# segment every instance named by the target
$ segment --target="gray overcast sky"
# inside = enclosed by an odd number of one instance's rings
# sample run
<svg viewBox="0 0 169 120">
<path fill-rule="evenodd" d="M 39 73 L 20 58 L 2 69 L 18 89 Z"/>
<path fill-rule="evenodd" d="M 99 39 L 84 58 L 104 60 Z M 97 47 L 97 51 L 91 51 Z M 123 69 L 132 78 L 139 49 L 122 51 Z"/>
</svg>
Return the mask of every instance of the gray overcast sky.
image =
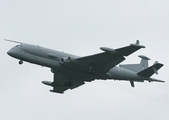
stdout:
<svg viewBox="0 0 169 120">
<path fill-rule="evenodd" d="M 0 67 L 0 118 L 3 120 L 57 120 L 55 119 L 64 120 L 104 120 L 153 120 L 169 120 L 169 81 L 168 77 L 169 59 L 168 53 L 169 25 L 169 1 L 167 0 L 111 0 L 87 0 L 83 1 L 75 0 L 16 0 L 0 0 L 0 40 L 1 45 L 0 50 L 1 57 Z M 135 43 L 135 40 L 139 39 L 141 43 L 147 48 L 140 50 L 128 57 L 126 61 L 122 63 L 136 63 L 140 62 L 138 55 L 145 55 L 151 58 L 150 64 L 153 64 L 156 60 L 166 65 L 159 71 L 159 75 L 152 76 L 167 82 L 165 83 L 135 83 L 136 88 L 131 88 L 129 82 L 121 81 L 96 81 L 92 82 L 73 90 L 66 91 L 63 95 L 51 93 L 48 91 L 53 88 L 41 84 L 41 81 L 46 80 L 52 81 L 53 77 L 49 68 L 43 68 L 39 66 L 30 64 L 25 62 L 22 66 L 18 65 L 18 60 L 9 57 L 6 53 L 14 44 L 3 41 L 4 38 L 16 40 L 23 42 L 40 45 L 46 47 L 74 54 L 79 56 L 83 56 L 101 52 L 100 47 L 104 46 L 114 48 L 122 47 L 131 43 Z"/>
</svg>

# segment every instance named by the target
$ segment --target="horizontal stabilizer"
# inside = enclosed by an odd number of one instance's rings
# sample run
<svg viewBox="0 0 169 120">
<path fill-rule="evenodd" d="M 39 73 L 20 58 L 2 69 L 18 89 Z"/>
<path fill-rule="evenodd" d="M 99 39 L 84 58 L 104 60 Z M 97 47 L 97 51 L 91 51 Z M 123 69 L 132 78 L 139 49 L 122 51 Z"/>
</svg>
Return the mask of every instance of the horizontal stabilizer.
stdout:
<svg viewBox="0 0 169 120">
<path fill-rule="evenodd" d="M 160 80 L 152 78 L 149 78 L 149 82 L 163 82 L 164 84 L 165 81 Z"/>
<path fill-rule="evenodd" d="M 150 67 L 149 67 L 146 69 L 138 73 L 137 74 L 144 77 L 151 77 L 155 72 L 157 75 L 157 71 L 164 65 L 160 63 L 158 63 L 156 62 L 155 64 Z"/>
</svg>

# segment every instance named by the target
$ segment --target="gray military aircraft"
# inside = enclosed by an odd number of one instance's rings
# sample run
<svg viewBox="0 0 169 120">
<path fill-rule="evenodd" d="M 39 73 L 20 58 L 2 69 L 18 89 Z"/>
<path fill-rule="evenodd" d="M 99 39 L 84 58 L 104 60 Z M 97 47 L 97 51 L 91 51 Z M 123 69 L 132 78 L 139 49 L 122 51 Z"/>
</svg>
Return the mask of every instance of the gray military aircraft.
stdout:
<svg viewBox="0 0 169 120">
<path fill-rule="evenodd" d="M 163 64 L 156 62 L 150 67 L 148 65 L 148 60 L 151 60 L 147 57 L 140 54 L 141 62 L 138 64 L 129 64 L 116 66 L 120 63 L 125 60 L 125 56 L 127 56 L 140 49 L 141 48 L 145 48 L 145 46 L 139 45 L 139 41 L 136 42 L 136 44 L 131 44 L 128 46 L 116 49 L 105 47 L 99 48 L 104 51 L 101 53 L 83 57 L 80 57 L 66 53 L 53 50 L 39 46 L 19 42 L 10 40 L 5 40 L 7 41 L 19 43 L 19 45 L 17 45 L 8 51 L 7 54 L 15 58 L 20 60 L 18 64 L 22 64 L 24 60 L 25 61 L 31 63 L 51 68 L 51 72 L 54 74 L 54 78 L 53 82 L 47 81 L 43 81 L 41 82 L 54 88 L 50 92 L 62 93 L 69 89 L 73 89 L 82 85 L 86 82 L 90 82 L 96 79 L 107 80 L 107 79 L 122 80 L 129 81 L 132 87 L 134 87 L 134 82 L 142 82 L 146 81 L 153 82 L 153 81 L 158 82 L 166 82 L 164 81 L 155 79 L 150 77 L 155 73 L 158 74 L 158 70 L 163 66 Z"/>
</svg>

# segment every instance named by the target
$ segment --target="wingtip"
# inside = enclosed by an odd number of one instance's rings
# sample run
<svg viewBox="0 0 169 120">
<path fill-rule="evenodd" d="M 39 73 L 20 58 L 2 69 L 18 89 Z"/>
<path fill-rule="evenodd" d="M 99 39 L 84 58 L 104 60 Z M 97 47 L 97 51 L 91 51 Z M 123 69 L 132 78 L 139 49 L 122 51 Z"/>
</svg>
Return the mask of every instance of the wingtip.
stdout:
<svg viewBox="0 0 169 120">
<path fill-rule="evenodd" d="M 130 44 L 130 46 L 133 46 L 141 48 L 147 48 L 143 45 L 135 44 Z"/>
<path fill-rule="evenodd" d="M 135 44 L 130 44 L 131 46 L 135 46 L 141 48 L 145 48 L 145 46 L 144 45 L 140 45 L 140 41 L 138 40 L 137 39 Z"/>
<path fill-rule="evenodd" d="M 54 93 L 65 94 L 63 93 L 65 92 L 61 91 L 49 90 L 50 92 Z"/>
</svg>

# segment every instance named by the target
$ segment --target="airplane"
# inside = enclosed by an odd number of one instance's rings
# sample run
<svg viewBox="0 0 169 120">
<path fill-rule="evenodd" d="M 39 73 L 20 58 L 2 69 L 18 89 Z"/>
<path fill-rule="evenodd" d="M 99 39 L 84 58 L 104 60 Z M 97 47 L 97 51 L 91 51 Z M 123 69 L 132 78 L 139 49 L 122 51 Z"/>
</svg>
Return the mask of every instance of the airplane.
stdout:
<svg viewBox="0 0 169 120">
<path fill-rule="evenodd" d="M 14 58 L 19 59 L 19 65 L 23 64 L 23 61 L 38 65 L 43 66 L 50 68 L 54 76 L 53 82 L 49 81 L 42 81 L 43 84 L 50 86 L 53 88 L 50 92 L 61 93 L 69 89 L 74 89 L 86 83 L 84 82 L 89 82 L 93 81 L 97 79 L 102 80 L 122 80 L 129 81 L 132 87 L 135 87 L 134 82 L 142 82 L 146 81 L 153 82 L 164 82 L 166 81 L 159 80 L 151 77 L 154 73 L 158 75 L 158 70 L 164 65 L 156 61 L 152 66 L 148 67 L 148 62 L 149 58 L 143 55 L 139 55 L 142 61 L 138 64 L 130 64 L 118 65 L 127 58 L 124 58 L 138 50 L 146 47 L 140 44 L 138 39 L 135 44 L 131 44 L 127 46 L 116 49 L 105 47 L 99 47 L 103 52 L 97 54 L 81 57 L 74 55 L 42 47 L 37 45 L 33 45 L 16 41 L 4 39 L 4 40 L 12 42 L 19 43 L 19 44 L 10 49 L 7 54 Z"/>
</svg>

